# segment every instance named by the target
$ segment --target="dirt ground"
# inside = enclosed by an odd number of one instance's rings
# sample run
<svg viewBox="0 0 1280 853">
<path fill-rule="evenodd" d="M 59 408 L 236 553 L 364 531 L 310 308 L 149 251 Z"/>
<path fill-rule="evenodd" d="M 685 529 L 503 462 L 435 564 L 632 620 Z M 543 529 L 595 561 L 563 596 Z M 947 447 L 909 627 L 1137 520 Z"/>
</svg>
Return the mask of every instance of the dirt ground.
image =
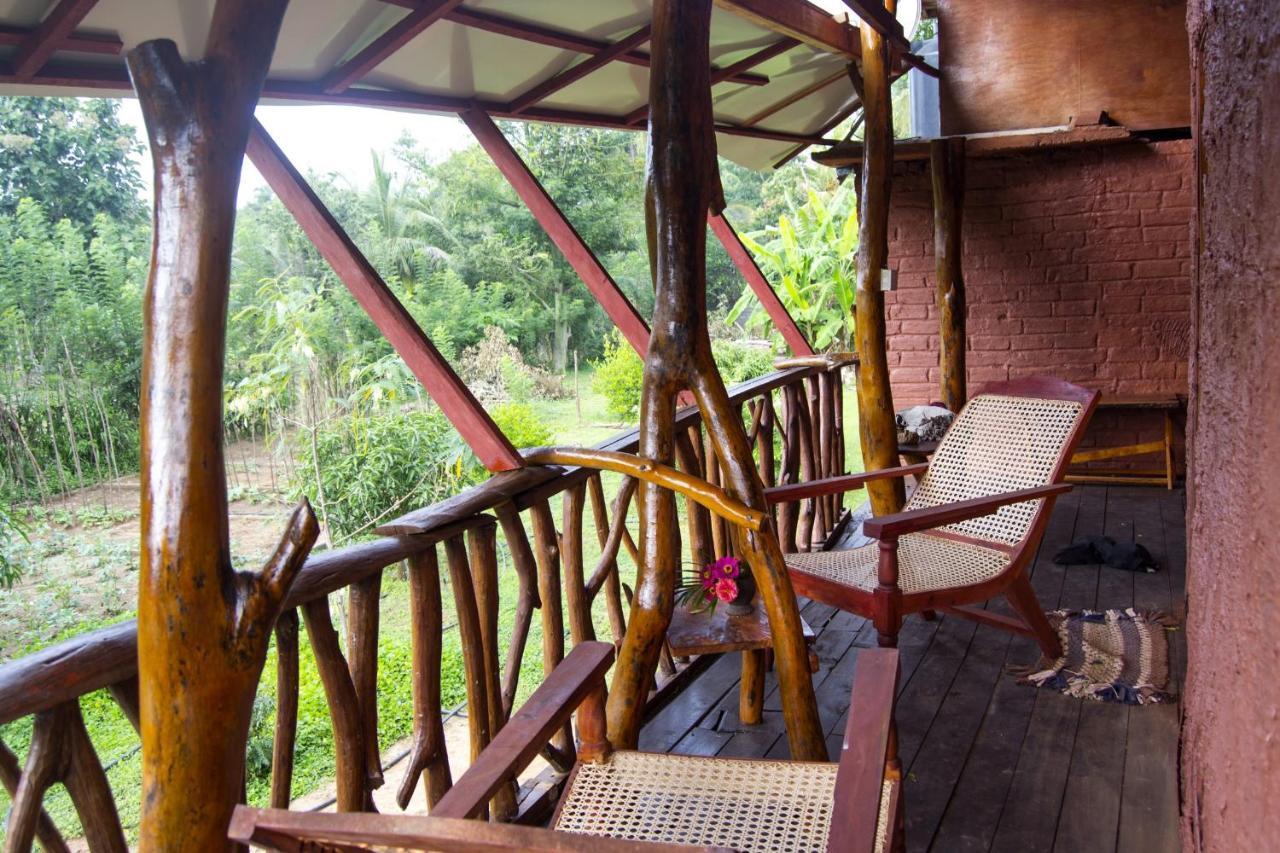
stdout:
<svg viewBox="0 0 1280 853">
<path fill-rule="evenodd" d="M 77 490 L 35 511 L 28 526 L 28 542 L 18 544 L 18 552 L 25 566 L 23 577 L 9 590 L 0 592 L 0 662 L 35 650 L 85 627 L 106 624 L 135 611 L 140 529 L 140 481 L 136 474 Z M 264 443 L 238 442 L 227 453 L 230 527 L 233 559 L 238 567 L 253 567 L 272 552 L 292 505 L 283 493 L 285 473 L 279 461 L 271 457 Z"/>
</svg>

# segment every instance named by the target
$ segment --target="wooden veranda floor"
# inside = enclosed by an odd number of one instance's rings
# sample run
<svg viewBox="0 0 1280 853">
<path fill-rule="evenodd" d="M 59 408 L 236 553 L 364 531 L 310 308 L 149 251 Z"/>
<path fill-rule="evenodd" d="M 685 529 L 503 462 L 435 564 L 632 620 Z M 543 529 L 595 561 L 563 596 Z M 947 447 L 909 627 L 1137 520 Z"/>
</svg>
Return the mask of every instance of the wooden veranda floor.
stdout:
<svg viewBox="0 0 1280 853">
<path fill-rule="evenodd" d="M 907 847 L 914 851 L 1162 851 L 1179 849 L 1177 768 L 1178 704 L 1137 707 L 1080 700 L 1016 684 L 1005 665 L 1034 663 L 1037 655 L 1033 641 L 944 615 L 932 623 L 912 616 L 901 633 L 902 675 L 897 714 L 902 759 L 906 769 Z M 1032 572 L 1033 585 L 1045 609 L 1143 607 L 1182 613 L 1185 551 L 1184 492 L 1141 487 L 1078 487 L 1058 502 Z M 690 754 L 782 758 L 788 755 L 772 673 L 763 724 L 747 727 L 737 721 L 739 655 L 723 655 L 644 727 L 640 748 Z M 816 646 L 822 666 L 813 678 L 831 753 L 837 755 L 858 651 L 875 643 L 874 629 L 864 620 L 809 601 L 801 612 L 819 634 Z M 1105 534 L 1117 539 L 1143 542 L 1164 568 L 1156 574 L 1137 574 L 1099 566 L 1058 567 L 1049 558 L 1060 546 L 1079 536 Z M 1175 691 L 1180 691 L 1185 662 L 1184 633 L 1171 633 Z M 1004 609 L 1003 599 L 987 606 Z"/>
</svg>

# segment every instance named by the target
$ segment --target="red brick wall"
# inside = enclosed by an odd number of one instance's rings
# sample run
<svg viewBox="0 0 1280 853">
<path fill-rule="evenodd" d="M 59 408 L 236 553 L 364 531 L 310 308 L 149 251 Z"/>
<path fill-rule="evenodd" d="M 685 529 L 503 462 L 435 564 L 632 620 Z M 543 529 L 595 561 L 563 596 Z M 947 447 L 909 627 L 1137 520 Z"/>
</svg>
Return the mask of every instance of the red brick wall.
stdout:
<svg viewBox="0 0 1280 853">
<path fill-rule="evenodd" d="M 986 382 L 1026 375 L 1052 375 L 1115 394 L 1186 392 L 1191 250 L 1192 150 L 1190 141 L 1169 141 L 968 160 L 964 219 L 964 270 L 968 308 L 967 369 L 970 394 Z M 938 326 L 935 306 L 932 201 L 927 162 L 900 163 L 893 190 L 890 229 L 890 264 L 899 271 L 898 290 L 886 296 L 889 355 L 896 407 L 938 399 Z M 1155 416 L 1102 414 L 1096 420 L 1085 443 L 1113 445 L 1158 438 L 1160 421 Z"/>
</svg>

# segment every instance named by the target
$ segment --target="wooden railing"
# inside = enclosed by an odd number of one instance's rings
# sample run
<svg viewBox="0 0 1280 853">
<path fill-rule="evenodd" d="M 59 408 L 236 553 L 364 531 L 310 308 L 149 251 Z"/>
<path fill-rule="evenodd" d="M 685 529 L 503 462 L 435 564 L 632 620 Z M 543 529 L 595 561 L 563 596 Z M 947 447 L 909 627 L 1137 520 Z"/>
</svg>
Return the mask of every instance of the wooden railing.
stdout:
<svg viewBox="0 0 1280 853">
<path fill-rule="evenodd" d="M 612 641 L 620 643 L 626 629 L 625 585 L 618 569 L 622 552 L 639 561 L 627 523 L 637 482 L 625 476 L 610 505 L 598 470 L 540 464 L 496 475 L 483 484 L 379 527 L 380 539 L 311 555 L 290 590 L 284 614 L 276 626 L 277 692 L 270 805 L 285 809 L 290 800 L 299 693 L 299 615 L 308 634 L 328 705 L 334 734 L 337 807 L 347 812 L 367 809 L 383 779 L 377 736 L 377 642 L 383 569 L 404 561 L 409 585 L 412 660 L 413 728 L 409 764 L 396 799 L 405 808 L 421 778 L 429 806 L 452 785 L 441 708 L 441 658 L 445 624 L 438 547 L 441 543 L 462 646 L 471 757 L 477 755 L 509 718 L 535 609 L 541 614 L 543 671 L 552 670 L 565 656 L 565 613 L 572 645 L 596 639 L 592 607 L 602 594 Z M 105 687 L 137 729 L 136 621 L 89 632 L 0 667 L 0 725 L 34 715 L 33 734 L 25 765 L 0 742 L 0 779 L 13 798 L 5 850 L 26 850 L 34 838 L 50 851 L 66 848 L 43 809 L 44 794 L 56 781 L 66 784 L 92 850 L 123 850 L 124 838 L 105 773 L 85 730 L 78 699 Z M 851 360 L 816 357 L 785 364 L 783 370 L 732 388 L 731 401 L 740 406 L 765 486 L 808 481 L 843 473 L 845 444 L 841 372 Z M 819 547 L 841 521 L 840 497 L 833 495 L 772 507 L 784 551 Z M 730 552 L 728 523 L 688 500 L 685 556 L 689 562 L 704 563 Z M 681 469 L 716 484 L 721 473 L 695 407 L 679 411 Z M 518 578 L 513 627 L 506 651 L 499 648 L 499 530 Z M 544 754 L 554 768 L 568 769 L 575 753 L 572 732 L 565 728 Z M 328 597 L 346 588 L 346 653 L 339 644 Z M 515 789 L 501 791 L 490 804 L 495 817 L 509 821 L 519 810 Z M 634 451 L 639 437 L 634 429 L 601 443 L 600 450 Z M 584 564 L 587 507 L 601 553 L 592 566 Z M 667 653 L 661 659 L 662 680 L 670 680 L 679 667 Z M 561 496 L 559 529 L 550 503 Z"/>
</svg>

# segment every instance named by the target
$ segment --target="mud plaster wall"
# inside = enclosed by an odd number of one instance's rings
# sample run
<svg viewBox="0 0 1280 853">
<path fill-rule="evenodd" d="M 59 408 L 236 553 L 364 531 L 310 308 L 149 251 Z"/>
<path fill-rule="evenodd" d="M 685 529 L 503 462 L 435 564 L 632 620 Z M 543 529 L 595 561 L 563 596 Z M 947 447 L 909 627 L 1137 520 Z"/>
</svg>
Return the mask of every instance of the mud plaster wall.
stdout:
<svg viewBox="0 0 1280 853">
<path fill-rule="evenodd" d="M 1276 849 L 1280 831 L 1280 470 L 1280 153 L 1280 7 L 1273 0 L 1193 0 L 1189 8 L 1194 87 L 1198 90 L 1198 256 L 1193 275 L 1194 323 L 1190 381 L 1192 404 L 1189 500 L 1188 621 L 1189 669 L 1185 700 L 1182 763 L 1184 848 L 1190 850 L 1234 851 Z"/>
</svg>

